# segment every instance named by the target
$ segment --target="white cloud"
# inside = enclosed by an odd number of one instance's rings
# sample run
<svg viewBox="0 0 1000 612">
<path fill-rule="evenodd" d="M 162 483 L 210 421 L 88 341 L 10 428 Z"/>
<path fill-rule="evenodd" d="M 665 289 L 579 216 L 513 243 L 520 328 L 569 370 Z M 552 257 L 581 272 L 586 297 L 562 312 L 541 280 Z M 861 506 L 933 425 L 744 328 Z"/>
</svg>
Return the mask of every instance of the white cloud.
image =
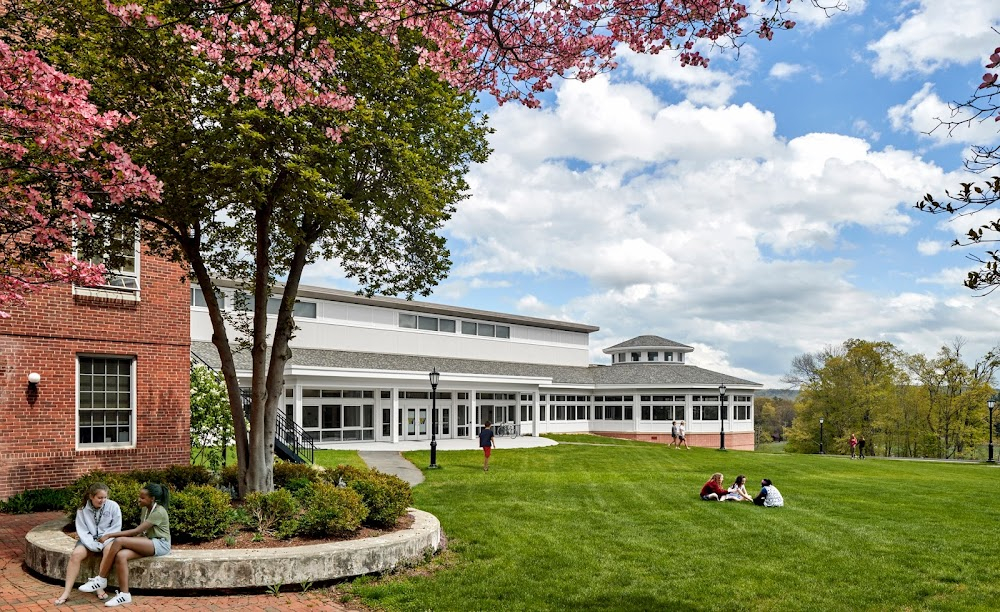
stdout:
<svg viewBox="0 0 1000 612">
<path fill-rule="evenodd" d="M 718 64 L 725 65 L 725 57 L 707 50 L 703 52 L 713 58 L 708 68 L 681 65 L 674 55 L 669 52 L 663 52 L 657 55 L 637 54 L 625 45 L 618 50 L 618 59 L 621 66 L 637 78 L 653 82 L 664 82 L 683 93 L 686 98 L 695 104 L 718 106 L 726 104 L 734 94 L 736 88 L 746 81 L 740 76 L 715 69 Z M 753 59 L 753 51 L 748 51 L 742 54 L 738 70 L 744 72 L 749 69 Z"/>
<path fill-rule="evenodd" d="M 877 56 L 872 68 L 876 74 L 897 78 L 909 73 L 928 74 L 953 64 L 966 64 L 986 58 L 995 46 L 996 34 L 991 28 L 1000 24 L 1000 3 L 989 0 L 920 0 L 919 6 L 900 18 L 899 25 L 868 46 Z"/>
<path fill-rule="evenodd" d="M 893 129 L 900 131 L 908 131 L 930 140 L 939 145 L 959 143 L 972 144 L 985 144 L 998 140 L 997 125 L 991 116 L 984 120 L 972 117 L 966 109 L 953 109 L 935 93 L 931 83 L 925 83 L 921 89 L 915 93 L 903 104 L 890 107 L 887 114 Z M 942 122 L 952 123 L 954 127 L 942 124 Z"/>
<path fill-rule="evenodd" d="M 864 138 L 876 142 L 881 138 L 881 133 L 872 126 L 864 119 L 858 119 L 853 122 L 852 127 L 855 133 Z"/>
<path fill-rule="evenodd" d="M 920 240 L 917 245 L 917 250 L 921 255 L 930 256 L 936 255 L 948 247 L 947 243 L 941 241 L 931 240 Z"/>
<path fill-rule="evenodd" d="M 790 18 L 798 24 L 814 27 L 824 27 L 842 19 L 852 19 L 864 13 L 868 0 L 821 0 L 820 4 L 821 8 L 814 6 L 809 2 L 793 3 Z"/>
<path fill-rule="evenodd" d="M 796 64 L 791 64 L 783 62 L 778 62 L 772 66 L 769 72 L 769 76 L 776 79 L 788 79 L 803 71 L 804 70 L 803 66 Z"/>
</svg>

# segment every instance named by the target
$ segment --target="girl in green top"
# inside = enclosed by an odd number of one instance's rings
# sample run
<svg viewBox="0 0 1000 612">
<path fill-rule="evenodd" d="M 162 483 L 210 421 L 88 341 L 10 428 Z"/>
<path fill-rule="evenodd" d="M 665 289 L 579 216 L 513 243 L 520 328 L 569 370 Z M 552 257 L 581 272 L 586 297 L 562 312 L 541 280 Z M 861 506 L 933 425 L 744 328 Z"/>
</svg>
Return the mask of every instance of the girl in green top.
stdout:
<svg viewBox="0 0 1000 612">
<path fill-rule="evenodd" d="M 107 585 L 107 578 L 114 563 L 116 569 L 120 592 L 104 604 L 108 606 L 117 606 L 132 602 L 128 582 L 128 561 L 135 558 L 167 555 L 170 551 L 169 519 L 166 508 L 169 500 L 169 492 L 165 486 L 155 483 L 149 483 L 139 492 L 138 501 L 141 509 L 140 523 L 135 529 L 107 534 L 100 537 L 98 541 L 103 542 L 113 539 L 111 543 L 104 548 L 98 575 L 79 588 L 82 592 L 102 591 Z"/>
</svg>

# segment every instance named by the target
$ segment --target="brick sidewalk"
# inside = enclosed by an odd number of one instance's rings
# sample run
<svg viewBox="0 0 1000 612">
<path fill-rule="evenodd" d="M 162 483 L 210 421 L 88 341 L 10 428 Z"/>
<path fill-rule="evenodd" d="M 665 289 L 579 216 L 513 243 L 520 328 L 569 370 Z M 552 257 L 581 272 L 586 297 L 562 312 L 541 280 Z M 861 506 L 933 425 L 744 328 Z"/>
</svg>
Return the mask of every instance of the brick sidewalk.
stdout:
<svg viewBox="0 0 1000 612">
<path fill-rule="evenodd" d="M 46 581 L 29 572 L 23 564 L 24 538 L 28 531 L 41 523 L 61 517 L 62 513 L 49 512 L 24 515 L 0 515 L 0 612 L 47 610 L 55 609 L 51 602 L 62 593 L 62 585 Z M 184 610 L 212 611 L 237 609 L 247 612 L 269 612 L 306 610 L 317 611 L 354 611 L 366 609 L 354 604 L 346 606 L 339 603 L 340 595 L 335 589 L 315 589 L 305 593 L 297 592 L 282 593 L 276 597 L 269 594 L 252 594 L 179 596 L 175 595 L 145 595 L 140 591 L 133 592 L 133 603 L 119 608 L 125 610 L 153 610 L 157 611 Z M 87 610 L 108 609 L 91 594 L 74 591 L 68 602 L 58 608 L 68 610 Z"/>
</svg>

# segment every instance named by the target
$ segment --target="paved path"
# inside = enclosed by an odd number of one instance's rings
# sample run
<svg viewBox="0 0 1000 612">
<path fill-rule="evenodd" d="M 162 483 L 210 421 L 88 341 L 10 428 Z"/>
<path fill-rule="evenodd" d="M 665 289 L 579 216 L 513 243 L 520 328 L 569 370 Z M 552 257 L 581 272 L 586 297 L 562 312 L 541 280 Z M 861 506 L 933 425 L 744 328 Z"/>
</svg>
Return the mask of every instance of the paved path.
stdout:
<svg viewBox="0 0 1000 612">
<path fill-rule="evenodd" d="M 30 529 L 46 521 L 65 516 L 60 511 L 20 515 L 0 515 L 0 612 L 53 610 L 52 601 L 62 593 L 62 585 L 43 580 L 27 570 L 23 564 L 24 538 Z M 281 593 L 278 597 L 268 594 L 241 594 L 227 595 L 219 594 L 188 596 L 184 593 L 145 595 L 138 591 L 133 594 L 133 603 L 119 608 L 123 610 L 148 610 L 158 612 L 181 610 L 213 611 L 222 610 L 241 610 L 245 612 L 324 611 L 344 611 L 365 609 L 357 605 L 345 606 L 339 603 L 340 593 L 332 589 L 314 589 L 303 593 L 297 592 Z M 75 591 L 69 601 L 57 609 L 66 610 L 108 610 L 93 595 Z"/>
<path fill-rule="evenodd" d="M 395 475 L 409 483 L 412 488 L 424 481 L 423 472 L 403 457 L 399 452 L 387 451 L 358 451 L 359 456 L 370 468 L 374 468 L 383 473 Z"/>
</svg>

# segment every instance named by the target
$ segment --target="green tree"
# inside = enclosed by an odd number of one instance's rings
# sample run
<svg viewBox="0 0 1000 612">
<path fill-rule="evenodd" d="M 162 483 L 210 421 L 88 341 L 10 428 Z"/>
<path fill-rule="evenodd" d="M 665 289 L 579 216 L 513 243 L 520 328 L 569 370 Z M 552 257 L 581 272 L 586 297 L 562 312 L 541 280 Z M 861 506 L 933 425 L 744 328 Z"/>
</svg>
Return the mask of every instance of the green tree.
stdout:
<svg viewBox="0 0 1000 612">
<path fill-rule="evenodd" d="M 232 443 L 234 431 L 225 382 L 214 372 L 201 364 L 192 367 L 190 375 L 191 385 L 190 410 L 191 433 L 193 453 L 192 461 L 198 464 L 206 464 L 214 470 L 226 465 L 228 445 Z"/>
<path fill-rule="evenodd" d="M 755 421 L 757 433 L 757 441 L 761 443 L 768 443 L 785 439 L 785 430 L 792 425 L 795 414 L 795 406 L 792 400 L 785 398 L 762 397 L 755 402 Z"/>
</svg>

